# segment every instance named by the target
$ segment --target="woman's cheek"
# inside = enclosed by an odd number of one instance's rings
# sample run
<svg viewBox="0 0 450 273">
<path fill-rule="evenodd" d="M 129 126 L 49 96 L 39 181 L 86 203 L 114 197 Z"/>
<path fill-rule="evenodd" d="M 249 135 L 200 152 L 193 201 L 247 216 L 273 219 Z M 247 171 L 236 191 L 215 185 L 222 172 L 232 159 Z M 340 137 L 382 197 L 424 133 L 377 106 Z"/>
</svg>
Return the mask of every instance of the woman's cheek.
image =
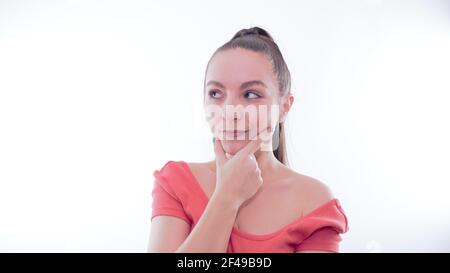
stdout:
<svg viewBox="0 0 450 273">
<path fill-rule="evenodd" d="M 222 130 L 223 123 L 222 120 L 222 115 L 223 115 L 221 107 L 218 106 L 214 104 L 207 104 L 209 105 L 205 105 L 205 117 L 209 127 L 214 137 L 218 137 L 219 132 Z"/>
<path fill-rule="evenodd" d="M 279 106 L 277 105 L 260 105 L 258 111 L 257 119 L 250 121 L 254 124 L 253 127 L 259 129 L 255 133 L 257 134 L 262 132 L 266 130 L 267 129 L 269 133 L 274 131 L 275 127 L 278 122 L 279 118 Z"/>
</svg>

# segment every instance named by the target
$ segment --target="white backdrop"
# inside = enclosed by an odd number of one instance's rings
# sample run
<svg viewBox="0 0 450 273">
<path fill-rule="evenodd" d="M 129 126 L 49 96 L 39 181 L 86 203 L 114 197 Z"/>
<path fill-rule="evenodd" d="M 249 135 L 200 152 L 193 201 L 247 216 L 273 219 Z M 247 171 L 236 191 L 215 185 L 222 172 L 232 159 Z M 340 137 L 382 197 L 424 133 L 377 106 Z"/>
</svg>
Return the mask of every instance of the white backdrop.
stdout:
<svg viewBox="0 0 450 273">
<path fill-rule="evenodd" d="M 317 178 L 328 184 L 339 199 L 349 218 L 350 231 L 342 237 L 341 252 L 450 252 L 450 176 L 448 172 L 450 148 L 450 131 L 448 126 L 450 89 L 450 1 L 444 1 L 238 1 L 8 1 L 0 0 L 0 252 L 84 251 L 89 252 L 145 252 L 150 228 L 152 173 L 168 160 L 205 161 L 213 158 L 211 138 L 202 111 L 202 85 L 206 64 L 213 51 L 240 29 L 255 26 L 266 28 L 278 43 L 292 73 L 295 101 L 287 122 L 288 155 L 294 170 Z"/>
</svg>

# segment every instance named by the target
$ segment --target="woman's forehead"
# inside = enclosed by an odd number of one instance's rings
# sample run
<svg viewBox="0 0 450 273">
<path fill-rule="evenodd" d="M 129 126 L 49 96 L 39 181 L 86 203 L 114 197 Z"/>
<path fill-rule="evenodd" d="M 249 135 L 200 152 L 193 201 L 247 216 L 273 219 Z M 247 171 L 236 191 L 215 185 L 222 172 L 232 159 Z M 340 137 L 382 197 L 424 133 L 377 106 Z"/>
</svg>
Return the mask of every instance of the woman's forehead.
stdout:
<svg viewBox="0 0 450 273">
<path fill-rule="evenodd" d="M 220 51 L 214 55 L 209 64 L 206 76 L 206 82 L 210 81 L 210 80 L 219 82 L 227 86 L 238 86 L 244 82 L 258 80 L 264 82 L 271 89 L 276 81 L 275 76 L 273 72 L 272 65 L 268 58 L 264 54 L 240 48 L 235 49 L 229 49 L 222 51 Z"/>
</svg>

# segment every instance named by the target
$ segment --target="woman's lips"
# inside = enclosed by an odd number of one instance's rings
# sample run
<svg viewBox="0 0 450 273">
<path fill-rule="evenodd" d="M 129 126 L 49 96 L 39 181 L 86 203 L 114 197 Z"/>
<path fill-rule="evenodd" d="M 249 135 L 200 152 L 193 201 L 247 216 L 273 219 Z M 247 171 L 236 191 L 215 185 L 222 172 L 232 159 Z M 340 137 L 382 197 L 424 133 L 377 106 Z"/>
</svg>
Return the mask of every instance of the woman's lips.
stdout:
<svg viewBox="0 0 450 273">
<path fill-rule="evenodd" d="M 244 130 L 246 131 L 240 130 L 231 130 L 229 131 L 221 131 L 221 134 L 225 136 L 223 137 L 227 140 L 231 139 L 235 139 L 236 137 L 241 136 L 249 131 L 250 130 Z"/>
</svg>

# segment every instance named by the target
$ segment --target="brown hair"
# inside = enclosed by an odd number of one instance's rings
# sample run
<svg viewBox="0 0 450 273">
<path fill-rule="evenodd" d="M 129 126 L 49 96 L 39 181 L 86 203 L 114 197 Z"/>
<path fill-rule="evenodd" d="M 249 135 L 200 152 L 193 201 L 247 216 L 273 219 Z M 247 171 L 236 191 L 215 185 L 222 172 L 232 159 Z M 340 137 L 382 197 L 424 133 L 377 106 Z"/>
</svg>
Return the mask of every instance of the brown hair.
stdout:
<svg viewBox="0 0 450 273">
<path fill-rule="evenodd" d="M 280 94 L 280 97 L 290 94 L 291 82 L 290 72 L 280 50 L 270 34 L 265 30 L 259 27 L 254 27 L 246 29 L 242 29 L 235 34 L 230 40 L 216 50 L 210 59 L 211 60 L 215 54 L 221 51 L 229 49 L 240 48 L 246 49 L 266 55 L 272 64 L 273 70 L 278 80 L 278 86 Z M 283 122 L 279 122 L 276 127 L 276 129 L 272 139 L 274 156 L 282 163 L 288 166 L 285 136 L 285 130 Z M 209 60 L 206 70 L 208 70 Z"/>
</svg>

